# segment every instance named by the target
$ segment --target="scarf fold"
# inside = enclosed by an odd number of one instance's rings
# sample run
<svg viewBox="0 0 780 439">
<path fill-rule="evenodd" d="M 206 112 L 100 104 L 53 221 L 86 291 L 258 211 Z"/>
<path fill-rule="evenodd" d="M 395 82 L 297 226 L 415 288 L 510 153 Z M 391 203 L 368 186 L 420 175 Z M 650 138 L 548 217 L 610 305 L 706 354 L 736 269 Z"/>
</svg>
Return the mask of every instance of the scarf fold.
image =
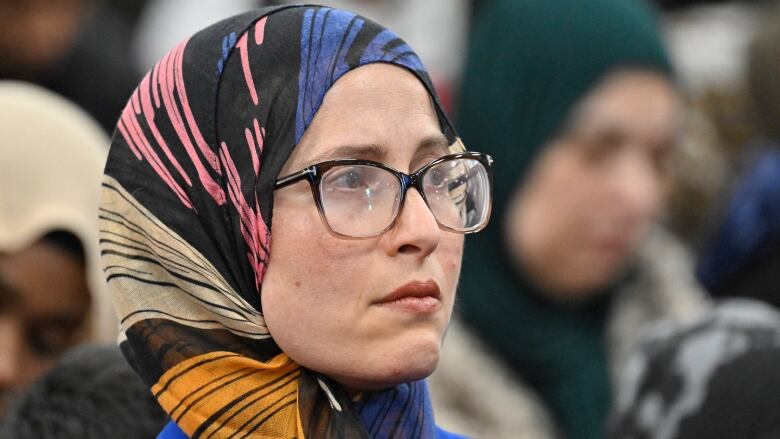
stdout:
<svg viewBox="0 0 780 439">
<path fill-rule="evenodd" d="M 274 181 L 336 80 L 350 70 L 369 63 L 386 62 L 407 69 L 417 76 L 431 94 L 443 133 L 453 142 L 454 135 L 417 55 L 395 34 L 368 20 L 345 11 L 313 6 L 298 5 L 262 9 L 227 19 L 200 31 L 174 48 L 143 79 L 121 115 L 112 142 L 104 178 L 100 216 L 103 265 L 120 323 L 120 346 L 127 359 L 149 385 L 162 407 L 187 435 L 194 438 L 252 437 L 296 438 L 435 437 L 435 429 L 424 382 L 408 383 L 370 395 L 356 405 L 338 384 L 293 362 L 275 343 L 263 319 L 260 294 L 269 254 Z"/>
</svg>

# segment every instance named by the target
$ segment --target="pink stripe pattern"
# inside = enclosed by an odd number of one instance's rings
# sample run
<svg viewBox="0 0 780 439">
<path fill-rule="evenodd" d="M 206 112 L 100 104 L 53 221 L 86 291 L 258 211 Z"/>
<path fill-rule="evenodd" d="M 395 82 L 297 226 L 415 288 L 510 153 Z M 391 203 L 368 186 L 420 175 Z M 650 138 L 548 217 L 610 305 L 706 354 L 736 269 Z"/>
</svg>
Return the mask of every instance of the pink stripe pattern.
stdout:
<svg viewBox="0 0 780 439">
<path fill-rule="evenodd" d="M 259 208 L 259 203 L 255 195 L 254 209 L 250 207 L 241 190 L 242 182 L 236 166 L 230 154 L 229 149 L 225 142 L 221 142 L 220 156 L 225 167 L 227 176 L 229 198 L 235 209 L 239 213 L 240 223 L 240 229 L 249 250 L 247 257 L 254 271 L 256 284 L 258 291 L 265 273 L 270 238 L 270 234 Z"/>
<path fill-rule="evenodd" d="M 267 16 L 261 19 L 256 23 L 254 36 L 256 45 L 260 45 L 264 42 L 265 25 L 266 27 Z"/>
<path fill-rule="evenodd" d="M 188 209 L 196 210 L 184 186 L 191 187 L 198 182 L 218 205 L 224 205 L 229 201 L 238 213 L 240 224 L 240 230 L 248 249 L 247 257 L 255 273 L 256 287 L 260 286 L 265 273 L 270 233 L 261 213 L 256 195 L 251 207 L 243 193 L 241 177 L 225 142 L 221 143 L 216 153 L 206 141 L 196 121 L 188 97 L 183 72 L 183 61 L 188 39 L 169 52 L 143 79 L 122 113 L 118 126 L 119 132 L 137 159 L 146 161 L 160 178 Z M 259 174 L 265 139 L 265 129 L 255 117 L 250 125 L 244 131 L 255 177 Z M 254 104 L 258 106 L 259 100 L 250 69 L 247 46 L 249 31 L 237 41 L 245 80 Z M 176 157 L 171 148 L 180 147 L 185 151 L 197 173 L 197 179 L 193 180 Z M 176 136 L 165 139 L 155 118 L 157 111 L 164 111 Z M 256 24 L 254 31 L 254 42 L 261 45 L 264 38 L 265 18 Z M 224 170 L 227 183 L 226 192 L 212 176 L 212 171 L 221 176 Z"/>
<path fill-rule="evenodd" d="M 236 47 L 239 51 L 240 58 L 244 76 L 251 99 L 255 106 L 259 105 L 259 98 L 257 90 L 254 83 L 249 60 L 248 47 L 248 36 L 249 32 L 247 32 L 238 40 Z M 254 31 L 254 40 L 256 45 L 261 45 L 264 40 L 264 34 L 267 17 L 264 17 L 255 24 Z"/>
<path fill-rule="evenodd" d="M 165 141 L 155 121 L 156 110 L 162 106 L 166 113 L 181 145 L 187 153 L 198 174 L 198 181 L 218 205 L 225 205 L 226 197 L 218 182 L 214 180 L 209 169 L 221 175 L 219 159 L 204 138 L 196 121 L 189 103 L 183 76 L 183 56 L 188 40 L 178 45 L 170 52 L 147 74 L 131 97 L 129 102 L 122 114 L 118 126 L 120 133 L 138 160 L 146 160 L 158 175 L 187 208 L 195 210 L 194 206 L 182 186 L 173 175 L 161 158 L 159 152 L 163 154 L 183 183 L 191 187 L 194 183 L 171 151 L 171 146 Z M 146 136 L 139 120 L 140 115 L 153 136 L 155 148 Z"/>
</svg>

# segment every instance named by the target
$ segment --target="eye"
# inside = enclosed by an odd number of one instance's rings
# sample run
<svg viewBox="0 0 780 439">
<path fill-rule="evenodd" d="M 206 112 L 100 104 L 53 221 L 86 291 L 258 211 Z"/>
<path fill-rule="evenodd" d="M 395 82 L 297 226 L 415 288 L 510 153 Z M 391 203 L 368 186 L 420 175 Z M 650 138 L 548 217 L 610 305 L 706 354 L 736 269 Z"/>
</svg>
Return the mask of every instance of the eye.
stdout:
<svg viewBox="0 0 780 439">
<path fill-rule="evenodd" d="M 343 178 L 343 182 L 345 186 L 349 188 L 354 189 L 359 187 L 361 182 L 361 178 L 358 173 L 353 170 L 346 173 Z"/>
<path fill-rule="evenodd" d="M 355 190 L 366 186 L 365 182 L 364 173 L 358 167 L 352 167 L 341 170 L 335 172 L 335 174 L 331 180 L 334 188 L 342 190 L 346 189 L 349 190 Z"/>
<path fill-rule="evenodd" d="M 566 143 L 572 146 L 585 163 L 596 166 L 606 165 L 629 140 L 628 134 L 625 130 L 613 125 L 605 124 L 580 123 L 568 129 L 563 138 L 570 140 Z"/>
<path fill-rule="evenodd" d="M 428 173 L 428 179 L 429 183 L 433 186 L 440 187 L 444 184 L 447 176 L 444 170 L 438 167 L 431 169 Z"/>
<path fill-rule="evenodd" d="M 328 192 L 348 194 L 359 193 L 371 194 L 378 189 L 379 184 L 382 180 L 379 175 L 386 172 L 379 168 L 362 165 L 353 165 L 351 166 L 340 166 L 333 169 L 324 176 L 322 183 L 324 190 Z"/>
</svg>

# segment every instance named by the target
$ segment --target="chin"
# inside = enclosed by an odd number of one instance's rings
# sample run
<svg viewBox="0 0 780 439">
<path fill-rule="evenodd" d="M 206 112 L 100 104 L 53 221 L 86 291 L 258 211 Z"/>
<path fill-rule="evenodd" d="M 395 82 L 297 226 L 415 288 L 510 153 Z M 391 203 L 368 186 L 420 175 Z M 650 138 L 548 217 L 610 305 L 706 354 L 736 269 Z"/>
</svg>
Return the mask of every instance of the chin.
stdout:
<svg viewBox="0 0 780 439">
<path fill-rule="evenodd" d="M 377 390 L 392 387 L 402 383 L 421 380 L 432 374 L 438 365 L 440 356 L 440 342 L 432 342 L 423 337 L 417 339 L 385 349 L 377 347 L 376 351 L 377 355 L 363 363 L 359 369 L 349 376 L 343 376 L 329 375 L 348 389 L 359 391 L 364 390 Z"/>
<path fill-rule="evenodd" d="M 330 377 L 341 384 L 351 393 L 362 391 L 380 390 L 393 387 L 403 383 L 418 381 L 426 378 L 432 374 L 438 363 L 438 359 L 432 366 L 424 367 L 417 366 L 406 368 L 399 368 L 392 370 L 384 371 L 373 376 L 353 377 L 342 377 L 330 375 Z"/>
<path fill-rule="evenodd" d="M 401 382 L 416 381 L 427 377 L 434 372 L 439 362 L 441 351 L 441 337 L 427 337 L 419 336 L 399 344 L 398 347 L 389 359 L 386 373 L 389 379 L 393 381 L 397 384 Z"/>
<path fill-rule="evenodd" d="M 433 373 L 438 365 L 440 356 L 440 352 L 435 353 L 437 354 L 424 357 L 423 356 L 419 356 L 411 361 L 407 361 L 399 367 L 402 372 L 400 375 L 393 378 L 398 378 L 397 381 L 402 382 L 415 381 L 427 378 L 429 376 Z"/>
<path fill-rule="evenodd" d="M 367 384 L 366 389 L 374 390 L 392 387 L 400 384 L 422 380 L 426 378 L 432 374 L 438 365 L 438 355 L 434 361 L 423 362 L 408 364 L 399 364 L 396 368 L 392 368 L 383 372 L 381 376 L 377 380 Z"/>
</svg>

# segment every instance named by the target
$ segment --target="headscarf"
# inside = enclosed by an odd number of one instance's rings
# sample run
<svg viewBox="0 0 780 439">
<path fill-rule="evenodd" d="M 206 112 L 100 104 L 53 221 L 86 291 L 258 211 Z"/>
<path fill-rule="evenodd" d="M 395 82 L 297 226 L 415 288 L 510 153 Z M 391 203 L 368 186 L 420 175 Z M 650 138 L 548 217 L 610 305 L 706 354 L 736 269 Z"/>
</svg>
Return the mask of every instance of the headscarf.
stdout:
<svg viewBox="0 0 780 439">
<path fill-rule="evenodd" d="M 697 264 L 697 277 L 713 296 L 737 296 L 759 298 L 780 306 L 780 295 L 777 290 L 780 280 L 778 268 L 780 261 L 780 190 L 780 152 L 777 144 L 771 143 L 747 156 L 745 170 L 729 197 L 721 221 L 706 247 Z"/>
<path fill-rule="evenodd" d="M 36 86 L 14 81 L 0 81 L 0 253 L 15 253 L 32 245 L 52 231 L 66 231 L 78 238 L 84 251 L 87 284 L 91 295 L 91 311 L 85 322 L 85 332 L 92 341 L 110 342 L 116 335 L 116 323 L 106 291 L 105 280 L 100 265 L 97 232 L 97 213 L 99 197 L 99 185 L 106 155 L 108 140 L 98 125 L 82 110 L 60 96 Z"/>
<path fill-rule="evenodd" d="M 620 68 L 637 68 L 669 73 L 670 69 L 652 14 L 644 4 L 632 0 L 497 0 L 481 8 L 473 28 L 459 107 L 458 128 L 465 142 L 493 155 L 497 162 L 494 177 L 494 205 L 492 226 L 466 244 L 458 308 L 463 318 L 497 354 L 536 389 L 552 410 L 567 438 L 603 438 L 603 422 L 609 402 L 609 381 L 604 340 L 604 330 L 610 287 L 594 301 L 576 306 L 565 306 L 548 302 L 526 274 L 518 272 L 511 260 L 504 242 L 504 223 L 507 205 L 539 153 L 561 130 L 572 108 L 608 74 Z"/>
<path fill-rule="evenodd" d="M 435 434 L 432 413 L 424 381 L 407 383 L 383 391 L 367 392 L 354 403 L 339 384 L 292 361 L 275 343 L 263 319 L 260 296 L 271 244 L 274 183 L 278 174 L 318 110 L 328 89 L 345 73 L 365 64 L 383 62 L 409 70 L 421 80 L 433 99 L 443 133 L 454 142 L 453 132 L 439 106 L 423 67 L 413 50 L 392 32 L 355 14 L 335 9 L 299 5 L 258 10 L 224 20 L 205 29 L 178 45 L 146 75 L 122 114 L 114 136 L 105 173 L 100 219 L 105 271 L 121 324 L 120 345 L 130 363 L 149 385 L 162 407 L 189 437 L 430 437 Z"/>
<path fill-rule="evenodd" d="M 693 321 L 680 326 L 658 325 L 648 332 L 624 370 L 609 433 L 609 438 L 662 439 L 696 439 L 729 438 L 760 439 L 777 438 L 780 434 L 780 420 L 777 415 L 780 405 L 780 375 L 776 372 L 780 366 L 780 313 L 772 307 L 758 301 L 746 299 L 728 299 L 719 304 Z"/>
</svg>

